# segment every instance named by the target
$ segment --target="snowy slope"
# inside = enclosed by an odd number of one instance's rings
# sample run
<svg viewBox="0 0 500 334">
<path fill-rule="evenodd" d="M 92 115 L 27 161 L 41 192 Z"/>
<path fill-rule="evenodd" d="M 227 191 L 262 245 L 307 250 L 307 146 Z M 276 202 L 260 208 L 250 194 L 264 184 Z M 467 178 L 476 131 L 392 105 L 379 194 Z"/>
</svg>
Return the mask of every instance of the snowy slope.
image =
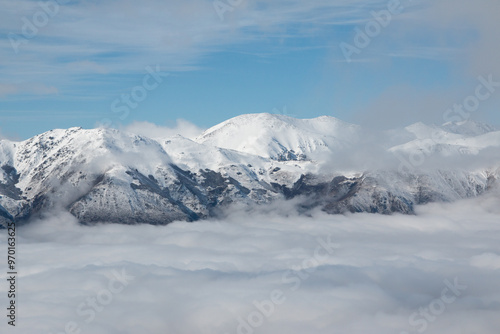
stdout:
<svg viewBox="0 0 500 334">
<path fill-rule="evenodd" d="M 196 139 L 197 142 L 256 155 L 275 160 L 312 160 L 319 159 L 321 154 L 334 151 L 345 147 L 357 138 L 359 130 L 358 126 L 343 122 L 333 117 L 324 116 L 313 119 L 307 119 L 301 120 L 282 115 L 268 114 L 251 114 L 239 116 L 226 121 L 207 130 Z"/>
</svg>

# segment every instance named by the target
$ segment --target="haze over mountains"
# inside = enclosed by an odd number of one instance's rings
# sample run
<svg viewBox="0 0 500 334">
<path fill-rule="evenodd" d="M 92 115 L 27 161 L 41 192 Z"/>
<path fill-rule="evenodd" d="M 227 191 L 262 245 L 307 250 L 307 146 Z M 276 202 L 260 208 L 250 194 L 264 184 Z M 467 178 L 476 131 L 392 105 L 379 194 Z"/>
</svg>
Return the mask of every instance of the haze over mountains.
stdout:
<svg viewBox="0 0 500 334">
<path fill-rule="evenodd" d="M 137 223 L 164 224 L 177 220 L 190 221 L 223 215 L 225 210 L 233 205 L 252 207 L 291 199 L 302 213 L 318 207 L 329 213 L 357 212 L 390 213 L 414 213 L 414 205 L 440 201 L 451 201 L 481 195 L 495 185 L 500 173 L 500 159 L 497 153 L 500 146 L 500 131 L 489 125 L 470 121 L 446 124 L 439 126 L 417 123 L 404 128 L 379 133 L 327 116 L 304 120 L 273 114 L 250 114 L 233 118 L 211 128 L 191 139 L 180 136 L 153 138 L 113 129 L 80 129 L 52 130 L 21 142 L 0 141 L 0 215 L 4 221 L 11 219 L 22 221 L 51 210 L 67 210 L 84 223 L 107 222 L 131 224 Z"/>
</svg>

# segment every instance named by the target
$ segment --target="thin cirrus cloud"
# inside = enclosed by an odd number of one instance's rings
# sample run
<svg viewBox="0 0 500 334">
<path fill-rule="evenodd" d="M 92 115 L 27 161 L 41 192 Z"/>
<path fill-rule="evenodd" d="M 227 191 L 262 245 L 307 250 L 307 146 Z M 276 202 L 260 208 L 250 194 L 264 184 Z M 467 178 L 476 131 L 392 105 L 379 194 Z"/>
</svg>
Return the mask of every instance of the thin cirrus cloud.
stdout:
<svg viewBox="0 0 500 334">
<path fill-rule="evenodd" d="M 34 84 L 23 85 L 19 84 L 0 84 L 0 97 L 4 97 L 10 95 L 16 94 L 33 95 L 52 95 L 58 93 L 58 88 L 51 86 L 47 86 L 43 84 L 38 83 L 38 84 L 34 83 Z"/>
<path fill-rule="evenodd" d="M 309 2 L 285 0 L 277 1 L 243 1 L 231 11 L 224 13 L 224 20 L 220 20 L 211 1 L 168 1 L 150 0 L 138 3 L 133 1 L 75 2 L 60 5 L 56 14 L 40 27 L 34 37 L 27 39 L 27 43 L 19 45 L 17 55 L 13 49 L 9 37 L 12 33 L 22 38 L 23 19 L 32 20 L 32 16 L 41 10 L 40 4 L 32 1 L 0 1 L 3 9 L 0 21 L 0 30 L 4 33 L 0 43 L 1 59 L 10 66 L 1 68 L 3 85 L 16 80 L 24 83 L 42 79 L 49 86 L 79 85 L 73 81 L 83 75 L 101 76 L 143 72 L 145 65 L 161 64 L 164 69 L 170 71 L 195 69 L 203 55 L 249 44 L 255 45 L 268 41 L 290 40 L 301 38 L 309 40 L 307 47 L 334 47 L 336 59 L 343 59 L 338 45 L 341 41 L 351 42 L 353 37 L 352 28 L 372 19 L 370 12 L 385 9 L 388 1 L 349 1 L 345 0 L 333 1 L 318 0 Z M 404 13 L 394 21 L 405 21 L 393 29 L 386 29 L 387 36 L 396 38 L 395 45 L 405 40 L 400 30 L 410 31 L 418 26 L 412 21 L 424 17 L 445 0 L 435 2 L 421 1 L 419 6 L 408 5 Z M 288 45 L 281 43 L 275 52 L 297 49 L 296 45 Z M 348 32 L 339 32 L 331 26 L 348 26 Z M 252 47 L 252 52 L 266 52 L 262 46 Z M 360 58 L 370 58 L 374 53 L 368 52 Z M 460 5 L 451 6 L 452 13 Z M 384 49 L 383 53 L 388 54 L 391 49 Z M 419 54 L 414 49 L 413 56 Z"/>
<path fill-rule="evenodd" d="M 33 109 L 26 99 L 45 99 L 44 110 L 64 110 L 64 103 L 79 101 L 82 115 L 90 109 L 104 114 L 109 111 L 109 103 L 135 86 L 147 67 L 159 65 L 165 73 L 198 71 L 197 75 L 180 75 L 170 88 L 163 87 L 161 95 L 181 89 L 186 83 L 198 96 L 209 75 L 224 77 L 229 71 L 234 77 L 202 89 L 208 96 L 217 96 L 219 90 L 230 91 L 234 86 L 231 82 L 246 74 L 241 68 L 248 68 L 252 74 L 242 78 L 252 90 L 238 92 L 234 98 L 244 99 L 251 92 L 263 103 L 251 110 L 228 106 L 209 97 L 202 107 L 211 108 L 219 121 L 241 113 L 265 111 L 268 105 L 285 104 L 297 110 L 298 117 L 332 113 L 347 121 L 361 123 L 365 120 L 382 119 L 382 113 L 397 114 L 398 126 L 409 124 L 417 120 L 441 124 L 443 111 L 461 101 L 474 89 L 478 75 L 500 77 L 498 38 L 499 23 L 495 15 L 500 9 L 498 1 L 482 0 L 477 2 L 444 0 L 400 1 L 404 9 L 348 63 L 339 47 L 342 42 L 354 44 L 355 28 L 364 29 L 366 23 L 374 20 L 371 12 L 385 10 L 390 2 L 379 0 L 336 1 L 314 0 L 242 1 L 220 19 L 211 1 L 170 1 L 148 0 L 144 2 L 122 1 L 76 1 L 60 6 L 59 12 L 15 53 L 9 40 L 10 33 L 20 36 L 24 17 L 29 19 L 41 9 L 36 1 L 0 1 L 3 9 L 0 15 L 0 60 L 0 98 L 12 104 L 5 106 L 12 110 Z M 143 105 L 148 121 L 161 122 L 165 119 L 158 110 L 167 110 L 171 118 L 183 117 L 195 121 L 199 106 L 171 98 L 167 109 L 165 100 L 154 98 Z M 285 89 L 276 90 L 258 85 L 267 78 L 258 74 L 266 61 L 277 64 L 265 72 L 272 78 L 286 77 L 290 71 L 290 59 L 300 59 L 305 72 L 314 78 L 306 85 L 303 77 L 287 82 Z M 473 118 L 498 124 L 496 109 L 499 103 L 497 95 L 484 103 Z M 407 93 L 415 103 L 407 103 L 398 96 L 401 87 L 407 87 Z M 295 99 L 291 97 L 281 97 L 282 91 L 304 92 Z M 47 124 L 28 131 L 30 136 L 54 126 Z M 93 125 L 82 118 L 79 122 L 61 124 L 56 126 Z M 37 85 L 51 88 L 42 95 L 39 90 L 25 89 Z M 213 125 L 209 119 L 199 120 L 205 126 Z M 400 107 L 397 111 L 391 104 L 393 98 Z M 317 92 L 321 98 L 310 99 Z M 181 109 L 184 115 L 176 114 Z"/>
</svg>

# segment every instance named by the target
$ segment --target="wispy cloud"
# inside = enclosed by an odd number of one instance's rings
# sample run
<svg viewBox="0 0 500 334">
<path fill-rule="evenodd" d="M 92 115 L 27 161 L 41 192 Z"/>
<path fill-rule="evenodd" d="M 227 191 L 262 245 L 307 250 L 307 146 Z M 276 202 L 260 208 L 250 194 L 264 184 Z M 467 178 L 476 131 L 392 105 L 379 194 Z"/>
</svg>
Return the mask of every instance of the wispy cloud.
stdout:
<svg viewBox="0 0 500 334">
<path fill-rule="evenodd" d="M 157 139 L 163 139 L 174 136 L 179 135 L 191 139 L 197 137 L 205 130 L 185 120 L 179 119 L 176 123 L 175 127 L 160 126 L 152 123 L 146 122 L 134 122 L 124 128 L 124 130 L 132 133 L 151 138 Z"/>
<path fill-rule="evenodd" d="M 40 83 L 30 83 L 26 84 L 0 84 L 0 97 L 5 97 L 9 95 L 19 94 L 38 95 L 51 95 L 56 94 L 59 92 L 57 88 L 52 86 L 48 86 Z"/>
<path fill-rule="evenodd" d="M 115 1 L 92 2 L 80 1 L 45 8 L 39 4 L 55 4 L 55 1 L 38 2 L 23 0 L 14 2 L 2 0 L 0 4 L 4 9 L 0 15 L 0 27 L 3 37 L 0 41 L 0 56 L 3 63 L 9 65 L 0 68 L 2 84 L 10 84 L 15 80 L 25 83 L 43 82 L 48 86 L 55 86 L 61 91 L 68 91 L 86 76 L 120 75 L 140 72 L 146 65 L 160 64 L 165 71 L 188 70 L 193 68 L 204 54 L 223 50 L 232 46 L 258 42 L 263 38 L 273 40 L 303 38 L 315 38 L 321 46 L 334 43 L 338 37 L 331 27 L 337 25 L 352 25 L 363 22 L 369 17 L 370 10 L 384 7 L 387 1 L 347 0 L 328 1 L 320 0 L 308 2 L 294 0 L 264 1 L 245 1 L 221 21 L 214 9 L 212 1 L 167 1 L 151 0 L 140 2 L 126 0 L 119 3 Z M 284 44 L 274 49 L 282 53 L 288 46 Z M 8 94 L 16 94 L 15 90 Z"/>
<path fill-rule="evenodd" d="M 34 23 L 34 15 L 43 10 L 38 2 L 26 0 L 16 1 L 0 0 L 3 9 L 0 15 L 0 98 L 24 101 L 27 93 L 34 99 L 58 92 L 57 99 L 102 100 L 111 101 L 127 87 L 133 87 L 146 66 L 161 66 L 162 70 L 171 73 L 196 70 L 206 67 L 209 55 L 225 51 L 256 55 L 262 58 L 307 50 L 324 50 L 325 63 L 335 68 L 331 75 L 339 78 L 357 76 L 367 68 L 381 78 L 389 71 L 393 88 L 383 84 L 378 88 L 386 90 L 386 95 L 397 96 L 399 87 L 407 85 L 415 101 L 423 101 L 425 108 L 405 112 L 415 118 L 425 109 L 424 114 L 438 113 L 463 95 L 462 86 L 479 76 L 493 74 L 500 78 L 500 68 L 497 61 L 500 51 L 497 34 L 499 25 L 496 14 L 500 9 L 497 1 L 482 0 L 478 2 L 443 0 L 400 1 L 405 9 L 348 65 L 339 46 L 343 42 L 352 43 L 358 28 L 362 30 L 373 18 L 373 12 L 387 9 L 389 0 L 312 0 L 243 1 L 231 11 L 226 12 L 222 21 L 213 6 L 213 1 L 183 0 L 166 1 L 150 0 L 139 2 L 128 0 L 118 2 L 109 0 L 99 2 L 77 1 L 60 4 L 56 14 L 47 16 L 48 20 L 36 28 L 36 33 L 30 31 L 28 22 Z M 429 81 L 435 77 L 443 81 L 441 89 L 429 88 L 424 92 L 415 91 L 414 86 L 419 82 L 410 82 L 411 74 L 405 77 L 404 73 L 424 73 L 427 69 Z M 359 107 L 365 109 L 377 109 L 381 97 L 366 97 L 369 101 Z M 443 74 L 427 68 L 431 61 L 437 67 L 442 60 Z M 23 40 L 15 52 L 11 40 L 12 34 Z M 402 107 L 410 109 L 417 109 L 419 104 L 402 102 Z M 406 64 L 407 70 L 401 72 L 391 66 L 395 64 Z M 439 95 L 435 103 L 424 99 L 433 94 Z M 350 82 L 345 89 L 352 92 L 354 86 Z M 416 69 L 414 61 L 425 60 Z M 342 86 L 339 82 L 338 94 L 343 96 Z M 423 120 L 437 121 L 435 117 L 427 117 Z M 29 38 L 24 37 L 23 30 L 31 34 Z M 401 108 L 393 113 L 401 114 Z M 357 107 L 350 112 L 357 113 Z"/>
</svg>

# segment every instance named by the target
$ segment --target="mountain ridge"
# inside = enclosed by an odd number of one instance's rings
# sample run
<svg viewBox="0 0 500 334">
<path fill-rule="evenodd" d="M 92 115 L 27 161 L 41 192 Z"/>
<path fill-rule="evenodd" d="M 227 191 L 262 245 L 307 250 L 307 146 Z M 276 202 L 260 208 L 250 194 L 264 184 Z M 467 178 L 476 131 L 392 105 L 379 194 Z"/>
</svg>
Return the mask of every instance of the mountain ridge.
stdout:
<svg viewBox="0 0 500 334">
<path fill-rule="evenodd" d="M 251 114 L 236 117 L 207 130 L 194 139 L 177 136 L 154 139 L 115 129 L 55 129 L 19 142 L 0 140 L 0 218 L 2 224 L 11 219 L 21 222 L 54 209 L 68 210 L 83 223 L 108 222 L 130 224 L 138 223 L 165 224 L 178 220 L 190 221 L 219 216 L 235 202 L 249 207 L 281 200 L 295 199 L 300 211 L 306 212 L 316 207 L 330 213 L 359 212 L 413 214 L 415 205 L 439 201 L 451 201 L 483 194 L 496 184 L 500 165 L 497 160 L 487 160 L 474 168 L 456 166 L 423 170 L 417 167 L 402 171 L 397 165 L 375 170 L 352 169 L 340 170 L 331 162 L 350 154 L 357 155 L 363 142 L 363 128 L 328 116 L 305 120 L 300 120 L 281 115 Z M 500 148 L 500 132 L 489 126 L 462 123 L 454 125 L 448 124 L 441 127 L 419 124 L 404 128 L 408 135 L 397 134 L 398 139 L 407 138 L 404 144 L 388 145 L 385 155 L 396 161 L 396 157 L 421 155 L 430 160 L 432 156 L 444 159 L 475 159 L 483 152 Z"/>
</svg>

